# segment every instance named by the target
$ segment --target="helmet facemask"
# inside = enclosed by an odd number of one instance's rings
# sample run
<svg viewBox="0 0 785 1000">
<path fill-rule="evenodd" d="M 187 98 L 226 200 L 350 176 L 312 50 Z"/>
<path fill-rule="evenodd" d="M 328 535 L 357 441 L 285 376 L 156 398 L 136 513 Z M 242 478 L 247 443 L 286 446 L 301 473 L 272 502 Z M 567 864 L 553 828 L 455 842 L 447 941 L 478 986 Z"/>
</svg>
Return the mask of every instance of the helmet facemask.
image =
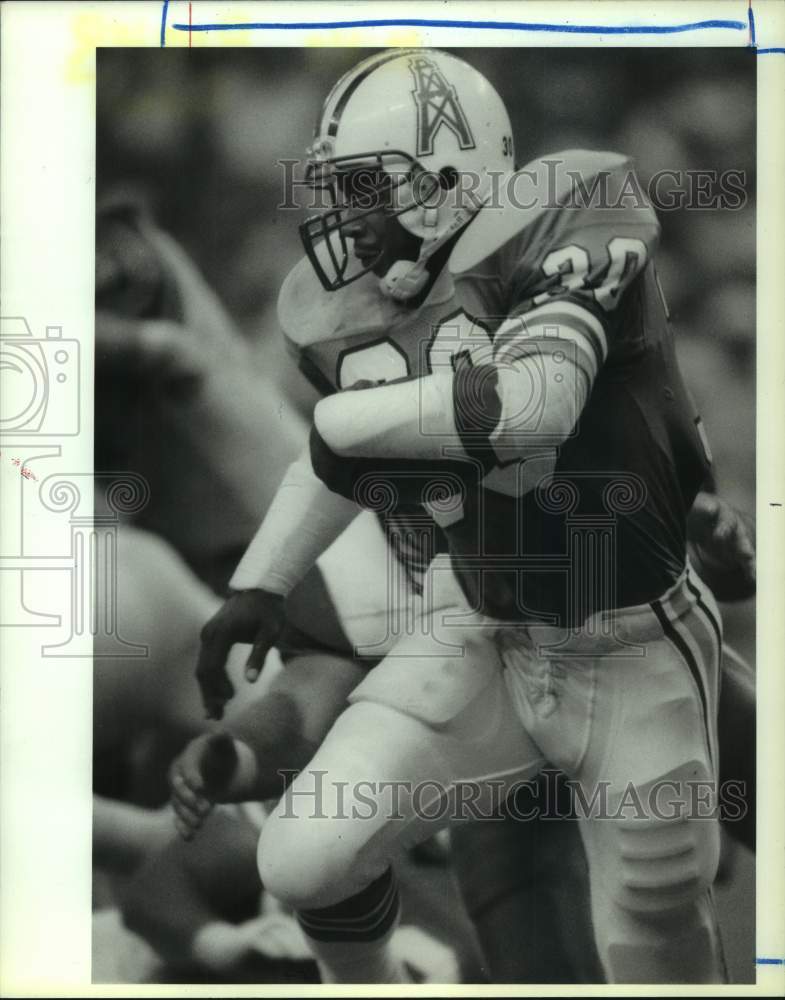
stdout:
<svg viewBox="0 0 785 1000">
<path fill-rule="evenodd" d="M 377 268 L 386 251 L 383 246 L 375 257 L 362 261 L 354 256 L 350 237 L 346 233 L 347 227 L 381 211 L 388 219 L 402 217 L 407 213 L 426 207 L 440 187 L 440 179 L 428 173 L 408 154 L 398 149 L 325 159 L 312 159 L 307 164 L 306 181 L 328 206 L 321 214 L 311 216 L 300 225 L 299 231 L 307 255 L 323 287 L 329 291 L 338 290 Z M 413 241 L 413 245 L 419 248 L 421 240 Z"/>
</svg>

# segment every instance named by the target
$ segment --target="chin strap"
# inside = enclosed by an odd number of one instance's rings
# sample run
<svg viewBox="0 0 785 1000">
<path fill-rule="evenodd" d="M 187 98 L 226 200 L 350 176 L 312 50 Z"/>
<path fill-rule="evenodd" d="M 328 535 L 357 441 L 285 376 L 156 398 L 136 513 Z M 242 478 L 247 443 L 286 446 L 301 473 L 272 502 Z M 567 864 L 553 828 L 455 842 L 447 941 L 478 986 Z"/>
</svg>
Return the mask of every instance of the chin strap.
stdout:
<svg viewBox="0 0 785 1000">
<path fill-rule="evenodd" d="M 397 301 L 404 301 L 412 298 L 422 291 L 428 280 L 429 275 L 427 269 L 421 265 L 422 257 L 416 262 L 401 260 L 395 261 L 387 272 L 379 281 L 379 285 L 383 294 Z"/>
<path fill-rule="evenodd" d="M 449 224 L 441 234 L 430 238 L 426 236 L 423 240 L 419 256 L 416 262 L 404 260 L 395 261 L 387 272 L 379 281 L 380 290 L 385 295 L 398 301 L 405 301 L 414 297 L 422 291 L 430 277 L 427 267 L 428 262 L 435 252 L 456 235 L 457 232 L 466 226 L 481 208 L 487 197 L 489 185 L 486 185 L 482 195 L 472 191 L 463 192 L 467 204 L 458 208 Z M 424 219 L 427 225 L 429 213 L 436 212 L 433 208 L 423 207 Z"/>
</svg>

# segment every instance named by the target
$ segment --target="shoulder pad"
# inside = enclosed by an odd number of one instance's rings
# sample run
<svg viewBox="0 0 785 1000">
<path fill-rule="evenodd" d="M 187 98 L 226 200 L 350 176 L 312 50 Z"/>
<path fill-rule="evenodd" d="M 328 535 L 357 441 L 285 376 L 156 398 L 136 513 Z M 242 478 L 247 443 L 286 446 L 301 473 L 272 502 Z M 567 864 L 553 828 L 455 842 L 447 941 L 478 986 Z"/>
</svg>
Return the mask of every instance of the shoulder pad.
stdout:
<svg viewBox="0 0 785 1000">
<path fill-rule="evenodd" d="M 457 242 L 450 257 L 449 268 L 452 273 L 458 275 L 474 268 L 531 224 L 550 208 L 558 208 L 558 203 L 572 192 L 576 174 L 585 188 L 602 171 L 615 171 L 630 160 L 626 157 L 617 153 L 583 150 L 567 150 L 537 158 L 519 170 L 503 176 L 494 185 L 492 194 Z"/>
<path fill-rule="evenodd" d="M 280 290 L 277 307 L 279 321 L 288 340 L 298 347 L 334 339 L 349 337 L 357 334 L 387 329 L 397 316 L 398 308 L 379 291 L 377 278 L 370 274 L 337 291 L 327 292 L 320 284 L 307 257 L 303 257 L 285 278 Z"/>
</svg>

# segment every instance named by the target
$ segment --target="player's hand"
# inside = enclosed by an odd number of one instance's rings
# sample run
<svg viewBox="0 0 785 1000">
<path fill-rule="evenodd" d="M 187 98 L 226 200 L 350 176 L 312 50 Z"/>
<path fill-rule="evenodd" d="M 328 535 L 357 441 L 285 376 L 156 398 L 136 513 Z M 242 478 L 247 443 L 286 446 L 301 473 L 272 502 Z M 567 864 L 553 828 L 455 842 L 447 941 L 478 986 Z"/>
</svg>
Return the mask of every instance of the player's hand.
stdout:
<svg viewBox="0 0 785 1000">
<path fill-rule="evenodd" d="M 202 735 L 191 741 L 170 767 L 169 778 L 176 828 L 184 840 L 190 840 L 203 824 L 216 802 L 224 801 L 238 767 L 238 756 L 234 740 L 228 732 L 216 732 Z"/>
<path fill-rule="evenodd" d="M 253 648 L 245 667 L 245 678 L 253 683 L 259 675 L 269 651 L 279 638 L 285 621 L 283 597 L 261 589 L 251 589 L 233 593 L 203 628 L 201 634 L 201 647 L 196 674 L 208 718 L 221 719 L 225 705 L 235 694 L 226 669 L 227 659 L 232 646 L 237 643 L 252 644 Z"/>
<path fill-rule="evenodd" d="M 742 599 L 755 592 L 755 539 L 754 522 L 725 501 L 712 494 L 701 492 L 697 497 L 689 514 L 687 523 L 688 539 L 695 549 L 700 563 L 700 571 L 717 597 L 722 600 Z"/>
</svg>

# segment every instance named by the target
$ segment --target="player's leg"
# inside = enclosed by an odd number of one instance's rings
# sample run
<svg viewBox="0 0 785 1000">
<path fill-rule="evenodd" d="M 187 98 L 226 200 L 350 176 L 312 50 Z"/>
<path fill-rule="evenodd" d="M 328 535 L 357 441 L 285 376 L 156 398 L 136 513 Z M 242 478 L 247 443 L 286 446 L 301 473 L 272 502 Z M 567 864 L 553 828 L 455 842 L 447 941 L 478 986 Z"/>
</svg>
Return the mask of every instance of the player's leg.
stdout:
<svg viewBox="0 0 785 1000">
<path fill-rule="evenodd" d="M 214 805 L 221 803 L 278 800 L 295 775 L 308 763 L 332 724 L 346 706 L 349 694 L 365 674 L 364 669 L 347 659 L 327 653 L 299 651 L 295 656 L 291 645 L 287 648 L 286 664 L 277 670 L 254 701 L 226 713 L 225 728 L 202 733 L 189 743 L 171 765 L 169 779 L 177 829 L 189 841 L 203 826 Z M 269 664 L 265 664 L 262 679 L 267 679 Z"/>
<path fill-rule="evenodd" d="M 605 981 L 596 949 L 590 911 L 588 871 L 583 845 L 563 776 L 554 771 L 538 776 L 534 789 L 524 785 L 504 806 L 502 822 L 472 822 L 452 828 L 451 853 L 462 896 L 479 938 L 488 977 L 493 982 L 560 983 L 597 983 Z M 547 803 L 556 803 L 547 818 L 542 815 Z"/>
<path fill-rule="evenodd" d="M 685 573 L 677 585 L 650 607 L 623 610 L 614 616 L 615 634 L 612 641 L 581 635 L 532 657 L 521 655 L 513 665 L 526 683 L 516 685 L 522 715 L 547 756 L 576 779 L 581 795 L 580 809 L 591 817 L 581 824 L 589 863 L 593 919 L 601 958 L 610 982 L 723 982 L 725 973 L 711 893 L 719 855 L 719 828 L 716 809 L 716 730 L 721 632 L 716 604 L 698 580 Z M 619 639 L 641 645 L 644 656 L 619 655 Z"/>
<path fill-rule="evenodd" d="M 475 927 L 492 982 L 598 982 L 603 981 L 591 925 L 587 868 L 583 845 L 575 822 L 519 823 L 499 820 L 458 824 L 452 827 L 450 853 L 464 902 Z M 286 602 L 289 621 L 330 646 L 351 653 L 354 646 L 385 648 L 384 640 L 390 641 L 390 608 L 391 552 L 375 516 L 364 512 L 319 561 L 320 574 L 311 573 Z M 414 607 L 417 599 L 407 592 L 403 602 Z"/>
<path fill-rule="evenodd" d="M 260 839 L 258 860 L 263 883 L 275 895 L 296 908 L 327 980 L 348 982 L 401 981 L 404 975 L 388 946 L 397 917 L 397 898 L 389 862 L 396 846 L 416 843 L 448 820 L 465 788 L 475 810 L 489 810 L 515 779 L 537 773 L 543 758 L 524 734 L 501 681 L 501 666 L 490 639 L 473 632 L 465 640 L 465 656 L 455 656 L 432 636 L 417 635 L 404 641 L 352 694 L 350 707 L 340 716 L 307 769 L 294 781 L 268 821 Z"/>
<path fill-rule="evenodd" d="M 254 748 L 257 768 L 255 797 L 262 800 L 279 798 L 293 774 L 307 765 L 335 721 L 346 707 L 350 693 L 366 675 L 366 669 L 349 659 L 326 652 L 301 650 L 295 653 L 290 645 L 282 670 L 278 671 L 265 693 L 250 706 L 227 713 L 226 725 L 230 732 L 241 740 L 245 735 Z"/>
<path fill-rule="evenodd" d="M 619 789 L 631 781 L 644 805 L 644 818 L 637 818 L 635 806 L 622 819 L 590 820 L 583 824 L 590 870 L 593 912 L 600 953 L 612 981 L 722 983 L 727 975 L 711 889 L 719 861 L 717 714 L 718 710 L 722 621 L 712 596 L 697 577 L 687 574 L 683 584 L 652 606 L 662 633 L 647 645 L 645 676 L 638 685 L 630 683 L 624 667 L 608 658 L 599 665 L 598 678 L 608 697 L 597 692 L 596 704 L 608 706 L 605 721 L 599 709 L 594 730 L 596 735 L 613 716 L 624 720 L 625 734 L 604 749 L 605 759 L 600 761 L 597 748 L 589 750 L 579 772 L 585 788 L 605 777 Z"/>
<path fill-rule="evenodd" d="M 584 848 L 575 821 L 558 819 L 543 823 L 539 816 L 528 822 L 516 822 L 509 817 L 503 824 L 466 824 L 453 829 L 451 852 L 463 897 L 477 932 L 492 982 L 603 982 L 604 978 L 595 947 L 589 902 L 589 887 Z M 738 792 L 737 811 L 724 811 L 722 829 L 754 851 L 755 741 L 754 670 L 729 646 L 723 643 L 721 687 L 718 725 L 721 789 L 728 789 L 731 781 Z M 559 810 L 560 816 L 569 810 L 566 803 Z"/>
</svg>

